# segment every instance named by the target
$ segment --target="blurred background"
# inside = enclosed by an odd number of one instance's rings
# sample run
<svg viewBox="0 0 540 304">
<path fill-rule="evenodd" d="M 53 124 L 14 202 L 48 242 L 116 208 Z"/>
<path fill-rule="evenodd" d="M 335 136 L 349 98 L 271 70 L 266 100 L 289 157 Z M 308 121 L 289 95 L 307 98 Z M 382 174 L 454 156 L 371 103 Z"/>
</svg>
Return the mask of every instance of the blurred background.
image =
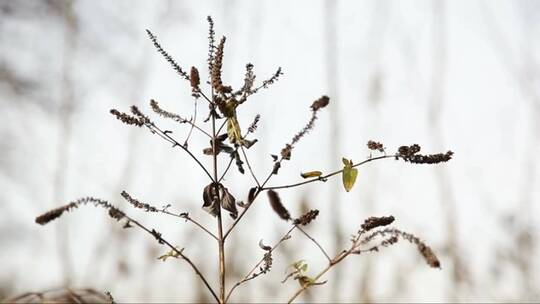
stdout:
<svg viewBox="0 0 540 304">
<path fill-rule="evenodd" d="M 540 111 L 540 1 L 275 1 L 20 1 L 0 0 L 0 298 L 68 286 L 110 291 L 118 301 L 186 302 L 211 300 L 187 264 L 178 260 L 159 261 L 155 258 L 167 251 L 147 235 L 133 229 L 125 230 L 102 211 L 88 206 L 41 228 L 33 219 L 42 212 L 86 195 L 107 199 L 184 249 L 217 286 L 216 242 L 184 221 L 144 213 L 126 206 L 119 194 L 124 189 L 135 197 L 158 206 L 172 204 L 175 211 L 184 211 L 214 230 L 215 222 L 201 207 L 206 178 L 187 155 L 144 130 L 123 125 L 108 113 L 111 108 L 127 111 L 133 103 L 150 114 L 148 101 L 155 98 L 166 109 L 191 117 L 195 106 L 188 86 L 155 51 L 144 30 L 151 29 L 168 52 L 187 70 L 193 65 L 206 77 L 207 15 L 214 17 L 217 38 L 227 35 L 223 81 L 238 88 L 243 83 L 245 63 L 254 63 L 258 81 L 269 78 L 280 65 L 285 73 L 276 84 L 252 97 L 238 114 L 244 129 L 258 112 L 262 119 L 254 136 L 260 141 L 248 151 L 254 171 L 260 179 L 272 169 L 270 154 L 276 154 L 310 118 L 309 105 L 324 93 L 331 97 L 331 105 L 321 113 L 315 129 L 293 150 L 293 157 L 268 184 L 279 185 L 298 181 L 300 172 L 315 170 L 329 172 L 342 167 L 341 156 L 361 161 L 370 155 L 365 145 L 369 139 L 383 142 L 391 154 L 401 145 L 420 144 L 426 154 L 454 150 L 455 158 L 447 164 L 431 166 L 384 160 L 360 167 L 356 185 L 350 193 L 343 191 L 340 178 L 278 192 L 294 217 L 307 208 L 321 210 L 320 217 L 308 229 L 333 255 L 349 245 L 349 237 L 369 215 L 394 215 L 397 227 L 416 234 L 432 246 L 442 262 L 442 271 L 427 267 L 413 246 L 402 242 L 377 254 L 350 257 L 324 278 L 329 282 L 304 294 L 300 301 L 392 302 L 504 301 L 540 301 L 540 261 L 538 254 Z M 227 247 L 229 285 L 243 277 L 263 254 L 256 243 L 274 244 L 290 227 L 274 214 L 263 196 L 230 237 Z M 279 302 L 287 300 L 298 286 L 298 282 L 281 283 L 287 265 L 305 258 L 313 275 L 325 266 L 325 257 L 302 234 L 294 234 L 274 256 L 273 271 L 240 287 L 232 301 Z M 232 170 L 224 183 L 238 199 L 244 199 L 253 183 L 249 175 Z M 156 117 L 155 121 L 182 141 L 190 129 Z M 189 148 L 199 155 L 209 142 L 194 132 Z M 199 122 L 208 114 L 206 105 L 198 104 Z M 228 156 L 221 156 L 220 169 L 226 165 Z M 204 163 L 210 165 L 210 157 L 201 155 Z"/>
</svg>

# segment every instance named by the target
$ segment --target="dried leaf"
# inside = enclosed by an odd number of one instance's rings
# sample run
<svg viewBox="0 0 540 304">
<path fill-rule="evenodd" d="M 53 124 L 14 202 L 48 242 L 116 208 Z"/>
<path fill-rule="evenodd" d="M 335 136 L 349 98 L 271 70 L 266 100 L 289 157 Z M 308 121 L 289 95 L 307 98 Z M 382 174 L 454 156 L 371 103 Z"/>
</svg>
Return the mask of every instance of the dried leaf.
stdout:
<svg viewBox="0 0 540 304">
<path fill-rule="evenodd" d="M 304 178 L 318 177 L 322 175 L 322 172 L 320 171 L 308 171 L 310 172 L 301 173 L 301 177 Z"/>
<path fill-rule="evenodd" d="M 237 117 L 229 117 L 227 121 L 227 131 L 228 137 L 231 143 L 236 144 L 241 144 L 242 140 L 241 132 L 239 124 L 236 118 Z"/>
<path fill-rule="evenodd" d="M 352 167 L 353 163 L 352 160 L 348 160 L 344 158 L 342 159 L 344 166 L 342 176 L 343 184 L 346 191 L 348 192 L 351 190 L 355 183 L 358 173 L 358 169 Z"/>
<path fill-rule="evenodd" d="M 245 171 L 243 167 L 243 163 L 244 163 L 241 159 L 239 153 L 237 151 L 233 151 L 235 152 L 231 154 L 232 155 L 230 156 L 235 158 L 235 162 L 239 172 L 244 175 Z"/>
<path fill-rule="evenodd" d="M 279 162 L 275 162 L 273 167 L 272 174 L 277 175 L 281 166 L 281 163 Z"/>
<path fill-rule="evenodd" d="M 247 148 L 248 149 L 252 146 L 257 142 L 259 141 L 256 139 L 250 140 L 244 139 L 242 142 L 243 146 Z"/>
<path fill-rule="evenodd" d="M 250 204 L 254 201 L 257 190 L 257 187 L 254 187 L 250 189 L 248 195 L 248 204 Z"/>
<path fill-rule="evenodd" d="M 217 194 L 215 190 L 215 187 L 213 183 L 211 183 L 204 188 L 203 193 L 203 203 L 204 201 L 202 208 L 209 213 L 214 216 L 218 216 L 217 215 L 219 211 L 219 205 L 217 199 Z"/>
<path fill-rule="evenodd" d="M 263 244 L 263 240 L 261 239 L 259 242 L 259 246 L 262 250 L 269 251 L 273 248 L 271 246 L 267 246 Z"/>
<path fill-rule="evenodd" d="M 230 215 L 233 219 L 237 219 L 238 213 L 236 206 L 236 201 L 234 197 L 228 190 L 228 189 L 220 185 L 220 189 L 222 193 L 222 201 L 221 205 L 223 209 L 228 210 Z"/>
<path fill-rule="evenodd" d="M 281 218 L 286 221 L 290 219 L 291 219 L 291 217 L 289 211 L 284 207 L 278 194 L 278 193 L 273 190 L 268 190 L 267 194 L 271 205 L 276 214 Z"/>
</svg>

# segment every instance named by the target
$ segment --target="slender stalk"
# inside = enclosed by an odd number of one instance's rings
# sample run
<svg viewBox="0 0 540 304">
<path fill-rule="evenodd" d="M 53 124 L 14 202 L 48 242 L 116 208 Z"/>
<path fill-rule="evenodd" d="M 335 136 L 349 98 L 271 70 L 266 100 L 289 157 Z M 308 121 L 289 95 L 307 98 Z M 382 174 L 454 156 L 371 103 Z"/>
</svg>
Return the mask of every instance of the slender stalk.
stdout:
<svg viewBox="0 0 540 304">
<path fill-rule="evenodd" d="M 201 224 L 197 221 L 190 217 L 187 213 L 185 214 L 178 214 L 174 213 L 164 210 L 159 210 L 159 212 L 172 216 L 180 218 L 190 222 L 194 224 L 199 227 L 199 228 L 205 232 L 210 236 L 216 240 L 218 240 L 218 238 L 214 234 Z"/>
<path fill-rule="evenodd" d="M 230 168 L 231 168 L 232 162 L 235 160 L 233 159 L 235 158 L 231 157 L 228 164 L 226 168 L 222 174 L 218 181 L 218 183 L 220 183 L 226 175 Z"/>
<path fill-rule="evenodd" d="M 261 186 L 251 166 L 244 148 L 241 144 L 240 147 L 247 165 L 251 175 L 259 188 L 261 187 Z"/>
<path fill-rule="evenodd" d="M 325 256 L 330 263 L 332 260 L 326 251 L 318 241 L 317 241 L 310 235 L 304 230 L 300 227 L 297 228 L 308 238 L 316 245 Z"/>
<path fill-rule="evenodd" d="M 225 239 L 223 235 L 223 226 L 222 221 L 221 206 L 219 194 L 218 182 L 218 176 L 217 153 L 214 152 L 217 151 L 217 136 L 216 131 L 215 116 L 211 114 L 212 124 L 212 134 L 213 138 L 212 142 L 213 156 L 213 180 L 216 181 L 214 184 L 216 194 L 219 206 L 218 207 L 217 217 L 218 227 L 218 238 L 219 260 L 219 282 L 220 288 L 219 299 L 219 303 L 225 303 L 225 254 L 224 243 Z"/>
<path fill-rule="evenodd" d="M 262 187 L 261 191 L 267 190 L 271 190 L 296 187 L 299 186 L 318 181 L 326 181 L 326 179 L 335 175 L 339 174 L 343 172 L 343 169 L 341 169 L 328 174 L 323 176 L 320 176 L 316 178 L 296 183 L 287 185 L 274 186 L 270 187 Z M 353 165 L 352 167 L 357 167 L 372 161 L 389 158 L 395 158 L 396 156 L 397 155 L 383 155 L 385 156 L 381 156 L 369 158 L 359 163 Z"/>
<path fill-rule="evenodd" d="M 242 284 L 253 279 L 257 277 L 259 275 L 253 275 L 256 269 L 262 264 L 264 260 L 264 255 L 255 266 L 245 275 L 243 279 L 237 282 L 229 291 L 226 298 L 226 301 L 228 301 L 234 290 Z M 283 242 L 290 238 L 290 234 L 292 233 L 294 229 L 299 228 L 298 225 L 293 225 L 268 252 L 271 253 L 277 249 Z"/>
<path fill-rule="evenodd" d="M 192 154 L 187 148 L 182 145 L 168 134 L 162 130 L 153 123 L 149 123 L 151 124 L 146 124 L 146 126 L 151 132 L 156 134 L 165 140 L 173 144 L 173 147 L 179 147 L 190 155 L 192 159 L 194 159 L 201 168 L 212 181 L 218 180 L 212 177 L 208 171 L 195 155 Z"/>
<path fill-rule="evenodd" d="M 143 225 L 129 216 L 125 215 L 126 218 L 133 224 L 134 224 L 148 233 L 158 239 L 159 242 L 166 245 L 177 254 L 190 265 L 195 272 L 200 278 L 216 300 L 219 301 L 218 297 L 204 276 L 198 268 L 187 256 L 183 254 L 182 250 L 179 250 L 174 246 L 160 236 L 158 236 L 151 231 Z"/>
</svg>

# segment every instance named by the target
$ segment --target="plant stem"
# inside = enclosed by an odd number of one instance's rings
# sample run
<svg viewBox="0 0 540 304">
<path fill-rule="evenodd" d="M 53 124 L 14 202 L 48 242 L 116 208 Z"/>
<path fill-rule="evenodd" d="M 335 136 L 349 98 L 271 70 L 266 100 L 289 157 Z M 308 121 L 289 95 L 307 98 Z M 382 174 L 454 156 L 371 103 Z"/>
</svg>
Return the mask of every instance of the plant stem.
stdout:
<svg viewBox="0 0 540 304">
<path fill-rule="evenodd" d="M 316 178 L 292 184 L 277 186 L 268 187 L 264 187 L 265 182 L 262 187 L 261 191 L 267 190 L 271 190 L 286 188 L 291 188 L 318 181 L 326 181 L 326 179 L 335 175 L 339 174 L 343 172 L 343 169 L 341 169 L 328 174 L 323 176 L 320 176 Z M 369 158 L 359 163 L 353 165 L 352 167 L 356 167 L 372 161 L 389 158 L 395 158 L 396 156 L 397 155 L 383 155 L 385 156 L 381 156 Z"/>
<path fill-rule="evenodd" d="M 219 259 L 219 286 L 220 284 L 219 301 L 221 303 L 225 303 L 225 253 L 223 231 L 220 196 L 219 195 L 218 178 L 217 155 L 217 139 L 215 119 L 215 115 L 212 115 L 212 132 L 213 140 L 212 138 L 213 162 L 213 176 L 215 191 L 219 205 L 217 214 L 218 230 L 218 237 Z"/>
</svg>

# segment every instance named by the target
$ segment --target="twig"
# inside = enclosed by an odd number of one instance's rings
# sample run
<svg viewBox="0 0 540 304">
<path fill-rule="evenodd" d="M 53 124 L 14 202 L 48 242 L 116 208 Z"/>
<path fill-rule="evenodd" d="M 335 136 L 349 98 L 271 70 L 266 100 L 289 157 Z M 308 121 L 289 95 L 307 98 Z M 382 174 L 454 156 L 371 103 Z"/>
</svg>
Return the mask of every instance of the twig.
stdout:
<svg viewBox="0 0 540 304">
<path fill-rule="evenodd" d="M 197 163 L 211 180 L 214 181 L 214 179 L 212 176 L 204 166 L 195 155 L 192 154 L 192 152 L 182 145 L 168 134 L 163 131 L 153 123 L 151 121 L 150 123 L 146 123 L 145 125 L 152 133 L 156 134 L 165 140 L 173 144 L 173 149 L 174 147 L 178 147 L 180 148 L 189 154 Z"/>
<path fill-rule="evenodd" d="M 259 188 L 261 187 L 261 186 L 251 166 L 244 148 L 243 145 L 240 145 L 240 149 L 241 149 L 243 155 L 249 170 L 254 180 Z"/>
<path fill-rule="evenodd" d="M 231 157 L 229 162 L 226 168 L 219 179 L 218 178 L 218 183 L 220 183 L 226 175 L 230 168 L 234 159 L 235 158 Z M 237 152 L 237 150 L 234 151 Z"/>
<path fill-rule="evenodd" d="M 317 241 L 312 237 L 304 230 L 300 227 L 297 228 L 308 238 L 318 247 L 325 256 L 330 263 L 332 260 L 320 243 Z"/>
<path fill-rule="evenodd" d="M 242 284 L 253 279 L 257 277 L 259 275 L 252 275 L 255 271 L 260 265 L 260 264 L 264 262 L 264 255 L 255 266 L 245 275 L 243 279 L 237 282 L 229 291 L 226 298 L 226 301 L 228 301 L 234 290 Z M 280 239 L 267 253 L 271 253 L 279 247 L 282 243 L 290 238 L 290 234 L 297 228 L 299 229 L 301 228 L 297 225 L 293 225 Z"/>
<path fill-rule="evenodd" d="M 194 263 L 184 254 L 183 254 L 182 250 L 179 250 L 174 246 L 160 236 L 153 233 L 147 228 L 141 224 L 137 221 L 126 215 L 125 216 L 129 221 L 145 231 L 154 237 L 158 240 L 158 242 L 162 243 L 166 245 L 189 264 L 195 272 L 200 278 L 216 300 L 219 301 L 218 297 L 204 276 Z"/>
<path fill-rule="evenodd" d="M 318 181 L 324 181 L 328 178 L 341 173 L 343 172 L 343 169 L 341 169 L 328 174 L 323 176 L 320 176 L 316 178 L 296 183 L 287 185 L 274 186 L 270 187 L 265 187 L 263 186 L 261 191 L 267 190 L 271 190 L 296 187 L 299 186 L 310 183 Z M 397 155 L 383 155 L 385 156 L 381 156 L 370 158 L 369 158 L 359 163 L 353 165 L 352 167 L 357 167 L 366 163 L 377 160 L 389 158 L 392 158 L 401 157 Z"/>
<path fill-rule="evenodd" d="M 218 240 L 218 239 L 214 234 L 201 224 L 197 221 L 190 217 L 188 213 L 183 213 L 177 214 L 164 210 L 160 210 L 158 211 L 168 215 L 176 217 L 181 218 L 194 224 L 197 226 L 209 235 L 216 240 Z"/>
<path fill-rule="evenodd" d="M 194 106 L 194 112 L 193 119 L 192 117 L 193 122 L 191 125 L 190 131 L 189 132 L 187 136 L 185 141 L 184 142 L 184 146 L 186 147 L 188 146 L 188 142 L 191 136 L 193 129 L 195 125 L 197 114 L 197 99 L 195 99 Z"/>
<path fill-rule="evenodd" d="M 249 203 L 242 211 L 237 218 L 229 228 L 223 237 L 227 238 L 234 228 L 243 217 L 248 210 L 261 192 L 266 190 L 288 188 L 295 187 L 317 181 L 324 181 L 328 178 L 343 172 L 343 169 L 333 172 L 332 172 L 332 173 L 309 180 L 293 184 L 280 186 L 266 187 L 265 186 L 271 178 L 274 172 L 270 172 L 266 179 L 257 190 L 254 196 L 253 202 Z M 359 163 L 353 165 L 352 167 L 357 167 L 366 163 L 373 161 L 382 159 L 400 157 L 399 155 L 385 155 L 383 156 L 375 157 L 367 159 Z M 281 157 L 277 162 L 281 163 L 284 157 Z"/>
</svg>

